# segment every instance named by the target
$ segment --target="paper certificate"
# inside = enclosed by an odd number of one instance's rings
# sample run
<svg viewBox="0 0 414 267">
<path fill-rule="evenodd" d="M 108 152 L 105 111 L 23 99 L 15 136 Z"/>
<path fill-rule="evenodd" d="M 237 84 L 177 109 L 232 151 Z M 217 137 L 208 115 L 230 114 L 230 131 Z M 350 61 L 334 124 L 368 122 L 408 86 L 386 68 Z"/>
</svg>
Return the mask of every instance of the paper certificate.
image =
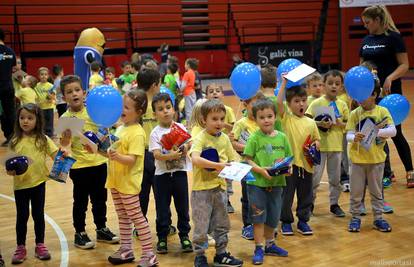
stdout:
<svg viewBox="0 0 414 267">
<path fill-rule="evenodd" d="M 314 108 L 315 114 L 314 118 L 318 117 L 320 115 L 324 114 L 329 115 L 333 124 L 336 124 L 336 119 L 334 107 L 330 106 L 326 107 L 327 106 L 319 106 Z"/>
<path fill-rule="evenodd" d="M 236 162 L 232 162 L 230 166 L 227 166 L 220 172 L 218 176 L 222 178 L 238 181 L 241 181 L 248 173 L 252 168 L 253 167 L 247 164 Z"/>
<path fill-rule="evenodd" d="M 57 125 L 55 131 L 58 136 L 62 134 L 67 129 L 71 130 L 72 134 L 72 135 L 77 136 L 82 133 L 82 130 L 85 123 L 85 121 L 81 119 L 74 117 L 60 117 L 57 123 Z"/>
<path fill-rule="evenodd" d="M 296 82 L 302 79 L 316 71 L 316 69 L 309 66 L 305 64 L 302 64 L 300 65 L 288 73 L 285 77 L 287 79 L 293 82 Z"/>
<path fill-rule="evenodd" d="M 373 142 L 377 136 L 379 131 L 374 122 L 371 121 L 373 120 L 367 119 L 364 124 L 360 132 L 365 135 L 364 136 L 364 137 L 362 141 L 361 140 L 361 145 L 367 150 L 369 150 Z"/>
</svg>

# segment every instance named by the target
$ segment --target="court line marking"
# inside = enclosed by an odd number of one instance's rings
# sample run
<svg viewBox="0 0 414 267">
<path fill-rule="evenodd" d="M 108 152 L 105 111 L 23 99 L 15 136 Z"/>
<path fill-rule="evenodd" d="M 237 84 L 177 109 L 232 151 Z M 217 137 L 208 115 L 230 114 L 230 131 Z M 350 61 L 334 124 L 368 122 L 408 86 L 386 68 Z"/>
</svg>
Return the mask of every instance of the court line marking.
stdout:
<svg viewBox="0 0 414 267">
<path fill-rule="evenodd" d="M 49 216 L 45 213 L 44 215 L 45 219 L 52 227 L 58 236 L 61 248 L 61 256 L 60 267 L 66 267 L 68 266 L 69 258 L 69 254 L 68 243 L 65 235 L 62 230 L 54 220 Z M 0 193 L 0 197 L 15 202 L 15 198 Z"/>
</svg>

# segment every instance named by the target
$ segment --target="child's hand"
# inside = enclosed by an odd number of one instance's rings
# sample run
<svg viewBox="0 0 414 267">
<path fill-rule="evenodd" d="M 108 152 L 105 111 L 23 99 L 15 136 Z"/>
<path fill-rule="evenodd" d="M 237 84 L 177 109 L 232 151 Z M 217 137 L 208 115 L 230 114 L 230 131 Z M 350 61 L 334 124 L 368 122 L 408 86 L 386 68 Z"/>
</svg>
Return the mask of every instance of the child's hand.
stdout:
<svg viewBox="0 0 414 267">
<path fill-rule="evenodd" d="M 94 152 L 92 148 L 89 144 L 84 144 L 83 147 L 88 153 L 93 154 L 94 154 Z"/>
<path fill-rule="evenodd" d="M 182 153 L 184 152 L 182 152 L 175 147 L 172 147 L 174 148 L 170 151 L 169 156 L 172 157 L 170 158 L 174 160 L 176 159 L 180 159 L 182 157 Z"/>
<path fill-rule="evenodd" d="M 62 132 L 62 138 L 67 139 L 71 139 L 71 131 L 70 129 L 66 129 L 66 130 Z"/>
<path fill-rule="evenodd" d="M 215 168 L 217 172 L 221 172 L 226 166 L 230 166 L 230 163 L 217 163 Z"/>
<path fill-rule="evenodd" d="M 261 168 L 259 174 L 260 174 L 265 178 L 269 180 L 272 180 L 273 178 L 274 177 L 270 176 L 266 168 Z"/>
<path fill-rule="evenodd" d="M 316 140 L 310 145 L 315 145 L 316 148 L 319 152 L 320 150 L 320 142 L 317 140 Z"/>
<path fill-rule="evenodd" d="M 108 152 L 108 158 L 111 160 L 115 160 L 115 161 L 119 159 L 120 154 L 115 150 L 111 149 L 108 149 L 107 154 Z"/>
<path fill-rule="evenodd" d="M 231 142 L 234 142 L 235 141 L 234 137 L 234 133 L 232 132 L 231 131 L 228 135 L 229 138 Z"/>
<path fill-rule="evenodd" d="M 287 80 L 285 76 L 289 73 L 287 72 L 285 72 L 281 74 L 282 81 L 281 86 L 282 88 L 282 86 L 286 86 Z"/>
<path fill-rule="evenodd" d="M 329 129 L 332 127 L 332 121 L 328 120 L 329 121 L 321 121 L 320 120 L 319 125 L 324 128 Z"/>
<path fill-rule="evenodd" d="M 341 127 L 345 127 L 346 125 L 347 124 L 343 123 L 341 119 L 337 118 L 336 121 L 336 126 Z"/>
<path fill-rule="evenodd" d="M 65 157 L 69 156 L 69 151 L 68 150 L 64 148 L 60 148 L 60 152 L 61 150 L 62 152 L 63 157 Z"/>
<path fill-rule="evenodd" d="M 365 136 L 365 135 L 360 132 L 356 132 L 358 133 L 355 133 L 354 142 L 358 143 L 362 141 Z"/>
<path fill-rule="evenodd" d="M 7 171 L 7 174 L 11 176 L 15 176 L 16 174 L 16 172 L 14 171 Z"/>
</svg>

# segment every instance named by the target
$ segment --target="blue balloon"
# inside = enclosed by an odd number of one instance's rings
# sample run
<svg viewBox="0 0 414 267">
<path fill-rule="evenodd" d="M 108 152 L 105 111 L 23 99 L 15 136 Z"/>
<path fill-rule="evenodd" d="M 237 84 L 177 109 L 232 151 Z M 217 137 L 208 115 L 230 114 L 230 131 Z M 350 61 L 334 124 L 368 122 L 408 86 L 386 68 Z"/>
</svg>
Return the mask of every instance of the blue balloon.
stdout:
<svg viewBox="0 0 414 267">
<path fill-rule="evenodd" d="M 231 86 L 234 93 L 238 97 L 242 100 L 247 100 L 255 96 L 261 85 L 261 75 L 259 69 L 255 65 L 251 63 L 246 62 L 238 65 L 236 67 L 233 71 L 230 77 Z"/>
<path fill-rule="evenodd" d="M 408 117 L 410 110 L 410 104 L 408 100 L 403 96 L 399 94 L 392 94 L 385 97 L 380 101 L 379 105 L 383 107 L 387 108 L 391 115 L 395 125 L 399 125 L 400 124 Z"/>
<path fill-rule="evenodd" d="M 123 106 L 122 97 L 116 89 L 109 85 L 103 85 L 96 87 L 88 93 L 86 100 L 86 105 L 87 111 L 90 117 L 97 125 L 102 126 L 108 128 L 117 122 L 123 111 Z"/>
<path fill-rule="evenodd" d="M 277 80 L 281 82 L 283 73 L 287 73 L 294 69 L 302 64 L 302 62 L 297 59 L 293 58 L 288 58 L 290 59 L 283 60 L 279 65 L 277 68 Z M 297 86 L 302 84 L 304 79 L 301 79 L 300 81 L 294 82 L 287 80 L 286 87 L 287 89 L 293 86 Z"/>
<path fill-rule="evenodd" d="M 374 88 L 374 77 L 371 71 L 365 67 L 361 66 L 355 66 L 350 69 L 345 75 L 344 82 L 345 88 L 349 96 L 353 99 L 361 103 L 371 96 Z"/>
<path fill-rule="evenodd" d="M 173 106 L 175 106 L 175 96 L 173 92 L 171 92 L 171 90 L 163 85 L 160 88 L 160 93 L 166 93 L 170 96 Z"/>
</svg>

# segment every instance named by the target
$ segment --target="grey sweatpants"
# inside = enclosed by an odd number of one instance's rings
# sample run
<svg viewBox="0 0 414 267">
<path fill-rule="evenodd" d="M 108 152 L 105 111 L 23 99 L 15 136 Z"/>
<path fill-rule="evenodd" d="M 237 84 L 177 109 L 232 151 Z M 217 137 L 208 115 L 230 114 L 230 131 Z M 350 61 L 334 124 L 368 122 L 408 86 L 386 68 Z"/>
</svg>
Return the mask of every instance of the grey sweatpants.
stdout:
<svg viewBox="0 0 414 267">
<path fill-rule="evenodd" d="M 370 193 L 371 199 L 371 204 L 375 220 L 382 218 L 383 208 L 382 180 L 384 168 L 384 163 L 374 164 L 355 164 L 351 163 L 350 176 L 350 203 L 351 213 L 353 217 L 359 218 L 362 206 L 362 201 L 364 194 L 366 183 Z"/>
<path fill-rule="evenodd" d="M 184 96 L 185 106 L 184 111 L 185 109 L 185 117 L 187 125 L 190 123 L 191 114 L 196 101 L 196 95 L 194 91 L 193 93 L 187 96 Z"/>
<path fill-rule="evenodd" d="M 194 252 L 198 255 L 203 255 L 208 246 L 208 242 L 207 233 L 211 233 L 216 243 L 215 247 L 216 249 L 216 254 L 225 253 L 228 242 L 228 234 L 230 227 L 230 223 L 227 212 L 227 192 L 219 187 L 210 190 L 192 191 L 191 196 L 192 219 L 194 224 L 193 241 Z"/>
<path fill-rule="evenodd" d="M 317 188 L 319 187 L 320 183 L 324 170 L 326 163 L 327 167 L 327 171 L 329 184 L 329 191 L 330 205 L 338 204 L 339 197 L 341 192 L 340 178 L 341 166 L 342 152 L 321 152 L 321 164 L 315 166 L 313 177 L 313 203 L 315 203 Z"/>
</svg>

